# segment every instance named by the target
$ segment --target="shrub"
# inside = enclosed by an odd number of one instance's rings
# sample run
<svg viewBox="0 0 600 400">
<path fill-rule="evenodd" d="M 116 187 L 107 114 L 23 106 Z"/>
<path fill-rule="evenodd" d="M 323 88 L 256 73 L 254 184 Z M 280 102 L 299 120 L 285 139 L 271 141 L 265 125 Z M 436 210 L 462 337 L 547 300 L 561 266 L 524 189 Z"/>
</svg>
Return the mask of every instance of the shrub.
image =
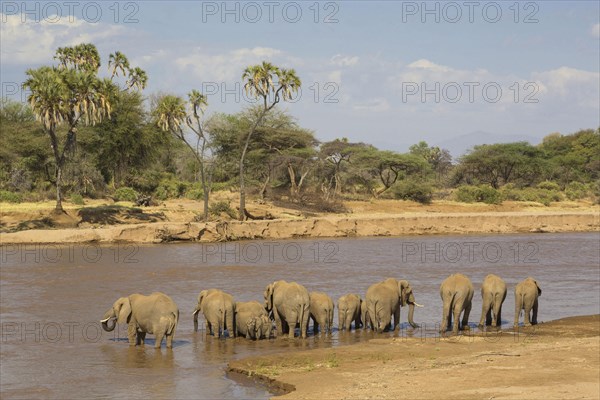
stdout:
<svg viewBox="0 0 600 400">
<path fill-rule="evenodd" d="M 84 199 L 83 198 L 81 194 L 77 193 L 70 195 L 70 202 L 77 205 L 85 205 Z"/>
<path fill-rule="evenodd" d="M 182 197 L 186 191 L 188 184 L 173 178 L 161 180 L 154 194 L 157 199 L 163 200 Z"/>
<path fill-rule="evenodd" d="M 20 203 L 22 202 L 22 198 L 20 194 L 4 190 L 0 190 L 0 202 L 16 203 Z"/>
<path fill-rule="evenodd" d="M 586 185 L 580 182 L 575 181 L 568 184 L 565 189 L 565 193 L 566 197 L 570 200 L 576 200 L 584 198 L 588 196 L 588 191 Z"/>
<path fill-rule="evenodd" d="M 137 200 L 138 196 L 137 192 L 132 188 L 128 187 L 120 187 L 122 188 L 118 188 L 115 192 L 114 197 L 116 201 L 129 201 L 133 202 Z"/>
<path fill-rule="evenodd" d="M 504 187 L 502 192 L 504 196 L 507 200 L 520 201 L 529 201 L 538 202 L 543 204 L 548 207 L 552 201 L 560 201 L 562 198 L 560 192 L 552 190 L 536 188 L 512 189 L 505 190 Z"/>
<path fill-rule="evenodd" d="M 228 190 L 232 190 L 230 189 L 237 186 L 237 184 L 231 181 L 227 181 L 225 182 L 216 182 L 212 183 L 211 188 L 212 191 L 214 192 Z"/>
<path fill-rule="evenodd" d="M 202 200 L 204 195 L 204 192 L 202 188 L 200 183 L 196 183 L 191 185 L 187 187 L 187 189 L 185 193 L 185 197 L 192 200 Z"/>
<path fill-rule="evenodd" d="M 433 197 L 433 190 L 432 186 L 426 183 L 423 183 L 412 180 L 405 180 L 396 184 L 392 189 L 395 198 L 399 199 L 416 201 L 422 204 L 430 204 Z"/>
<path fill-rule="evenodd" d="M 543 181 L 545 182 L 540 182 L 537 186 L 538 189 L 542 189 L 552 191 L 558 191 L 560 190 L 560 186 L 556 183 L 551 181 Z"/>
<path fill-rule="evenodd" d="M 502 193 L 493 187 L 485 185 L 477 186 L 471 186 L 465 185 L 457 188 L 455 195 L 457 201 L 466 203 L 481 202 L 488 204 L 501 204 L 503 198 Z"/>
<path fill-rule="evenodd" d="M 223 213 L 225 213 L 233 219 L 237 218 L 237 216 L 235 212 L 227 201 L 219 201 L 214 203 L 209 206 L 209 211 L 212 215 L 216 216 L 220 216 Z"/>
</svg>

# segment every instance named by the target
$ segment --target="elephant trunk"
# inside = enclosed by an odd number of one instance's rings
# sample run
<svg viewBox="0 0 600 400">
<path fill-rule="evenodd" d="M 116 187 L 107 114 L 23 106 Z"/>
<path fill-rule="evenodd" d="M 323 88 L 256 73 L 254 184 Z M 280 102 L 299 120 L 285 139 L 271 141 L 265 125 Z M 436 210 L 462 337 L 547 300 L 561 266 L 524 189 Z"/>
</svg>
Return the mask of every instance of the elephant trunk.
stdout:
<svg viewBox="0 0 600 400">
<path fill-rule="evenodd" d="M 102 323 L 102 328 L 107 332 L 111 332 L 115 329 L 116 325 L 116 316 L 111 308 L 105 313 L 103 318 L 100 322 Z M 108 322 L 112 319 L 112 324 L 113 325 L 109 326 Z"/>
<path fill-rule="evenodd" d="M 416 303 L 412 302 L 408 304 L 410 305 L 409 306 L 408 321 L 410 325 L 414 328 L 417 328 L 417 326 L 414 321 L 413 318 L 414 314 L 415 304 Z"/>
</svg>

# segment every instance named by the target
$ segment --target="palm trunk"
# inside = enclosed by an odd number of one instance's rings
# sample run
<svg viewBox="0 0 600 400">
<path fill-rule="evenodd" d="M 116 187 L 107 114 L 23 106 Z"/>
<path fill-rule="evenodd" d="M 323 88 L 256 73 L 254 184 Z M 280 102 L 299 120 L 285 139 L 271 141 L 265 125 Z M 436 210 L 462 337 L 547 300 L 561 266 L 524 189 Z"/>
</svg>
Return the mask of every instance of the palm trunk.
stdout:
<svg viewBox="0 0 600 400">
<path fill-rule="evenodd" d="M 56 189 L 56 200 L 55 212 L 63 212 L 62 201 L 62 179 L 63 157 L 60 156 L 58 148 L 58 141 L 54 130 L 56 126 L 51 125 L 48 130 L 49 135 L 51 140 L 51 145 L 56 165 L 56 183 L 55 181 Z"/>
</svg>

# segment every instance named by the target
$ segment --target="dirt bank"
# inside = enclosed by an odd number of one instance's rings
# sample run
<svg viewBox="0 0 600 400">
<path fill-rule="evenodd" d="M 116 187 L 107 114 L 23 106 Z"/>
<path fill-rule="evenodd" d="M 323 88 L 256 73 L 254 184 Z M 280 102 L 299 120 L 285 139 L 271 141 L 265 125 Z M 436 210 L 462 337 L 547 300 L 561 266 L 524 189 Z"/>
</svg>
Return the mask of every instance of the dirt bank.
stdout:
<svg viewBox="0 0 600 400">
<path fill-rule="evenodd" d="M 140 243 L 157 243 L 173 241 L 189 241 L 210 242 L 255 239 L 271 239 L 388 236 L 429 234 L 552 232 L 572 232 L 595 231 L 600 229 L 600 214 L 592 212 L 552 212 L 538 213 L 516 212 L 492 212 L 488 213 L 473 213 L 431 214 L 417 213 L 405 215 L 359 217 L 332 216 L 301 219 L 289 219 L 250 221 L 228 221 L 203 223 L 161 222 L 126 224 L 94 228 L 33 229 L 11 233 L 0 233 L 0 243 L 5 244 L 42 243 L 84 243 L 88 242 L 107 243 L 121 242 Z"/>
<path fill-rule="evenodd" d="M 52 202 L 11 205 L 3 204 L 0 222 L 0 244 L 44 243 L 84 243 L 88 242 L 109 243 L 118 242 L 141 243 L 156 243 L 174 241 L 193 241 L 208 242 L 253 239 L 280 239 L 303 238 L 386 236 L 432 234 L 551 232 L 576 232 L 600 230 L 600 207 L 591 204 L 562 202 L 549 207 L 528 203 L 507 202 L 501 205 L 467 204 L 441 201 L 425 206 L 410 202 L 390 200 L 365 201 L 351 201 L 344 204 L 349 211 L 344 214 L 308 213 L 263 202 L 252 202 L 248 208 L 252 214 L 269 219 L 240 222 L 223 215 L 208 223 L 200 222 L 198 216 L 201 204 L 195 201 L 179 200 L 167 202 L 156 207 L 138 208 L 126 203 L 108 204 L 96 201 L 83 207 L 68 206 L 64 215 L 52 213 Z"/>
<path fill-rule="evenodd" d="M 393 337 L 380 335 L 366 342 L 353 345 L 243 359 L 230 362 L 229 370 L 245 374 L 292 392 L 277 398 L 286 399 L 398 399 L 403 398 L 426 399 L 448 398 L 477 399 L 598 399 L 600 391 L 600 315 L 567 318 L 542 324 L 529 328 L 523 328 L 516 334 L 510 330 L 484 336 L 480 333 L 452 338 Z"/>
</svg>

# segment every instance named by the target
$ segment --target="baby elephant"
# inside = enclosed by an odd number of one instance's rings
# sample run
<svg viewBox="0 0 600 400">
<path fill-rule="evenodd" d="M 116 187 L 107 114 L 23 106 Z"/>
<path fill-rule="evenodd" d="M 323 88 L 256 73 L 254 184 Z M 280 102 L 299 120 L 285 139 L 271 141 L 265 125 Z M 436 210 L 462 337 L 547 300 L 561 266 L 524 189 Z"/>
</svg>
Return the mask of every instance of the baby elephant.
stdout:
<svg viewBox="0 0 600 400">
<path fill-rule="evenodd" d="M 362 299 L 357 294 L 348 294 L 338 298 L 338 329 L 341 331 L 350 330 L 352 322 L 354 321 L 354 329 L 358 329 L 362 326 L 361 313 L 361 309 Z"/>
<path fill-rule="evenodd" d="M 232 296 L 218 289 L 211 289 L 201 291 L 198 297 L 198 302 L 193 312 L 194 318 L 194 330 L 198 331 L 198 315 L 201 310 L 206 320 L 206 330 L 207 334 L 215 335 L 213 329 L 216 329 L 219 339 L 224 333 L 226 328 L 229 332 L 230 336 L 236 337 L 234 319 L 235 307 L 235 303 Z"/>
<path fill-rule="evenodd" d="M 314 333 L 317 334 L 320 325 L 322 332 L 327 333 L 327 332 L 332 333 L 333 329 L 333 322 L 334 304 L 332 299 L 327 294 L 320 292 L 311 292 L 309 296 L 310 298 L 310 317 L 313 322 Z"/>
<path fill-rule="evenodd" d="M 539 287 L 536 281 L 533 278 L 529 277 L 518 284 L 515 289 L 515 311 L 514 326 L 517 327 L 521 310 L 525 311 L 524 320 L 524 325 L 528 326 L 537 324 L 538 302 L 538 297 L 541 296 L 542 291 Z M 532 311 L 531 321 L 530 319 L 530 312 Z"/>
<path fill-rule="evenodd" d="M 443 313 L 440 332 L 444 334 L 449 327 L 452 326 L 452 332 L 456 335 L 459 329 L 468 329 L 468 320 L 472 304 L 472 300 L 474 292 L 473 286 L 470 279 L 463 274 L 457 273 L 450 276 L 443 281 L 440 287 L 440 295 L 443 302 Z M 461 312 L 463 314 L 462 321 L 459 326 Z"/>
<path fill-rule="evenodd" d="M 244 336 L 249 339 L 253 339 L 270 338 L 272 329 L 272 324 L 263 305 L 256 301 L 252 301 L 248 302 L 235 302 L 235 311 L 236 329 L 238 334 Z"/>
<path fill-rule="evenodd" d="M 495 327 L 501 327 L 501 312 L 502 306 L 507 294 L 507 288 L 505 282 L 498 275 L 490 274 L 485 277 L 481 287 L 482 305 L 482 312 L 480 321 L 478 327 L 483 330 L 484 325 L 491 325 Z"/>
</svg>

